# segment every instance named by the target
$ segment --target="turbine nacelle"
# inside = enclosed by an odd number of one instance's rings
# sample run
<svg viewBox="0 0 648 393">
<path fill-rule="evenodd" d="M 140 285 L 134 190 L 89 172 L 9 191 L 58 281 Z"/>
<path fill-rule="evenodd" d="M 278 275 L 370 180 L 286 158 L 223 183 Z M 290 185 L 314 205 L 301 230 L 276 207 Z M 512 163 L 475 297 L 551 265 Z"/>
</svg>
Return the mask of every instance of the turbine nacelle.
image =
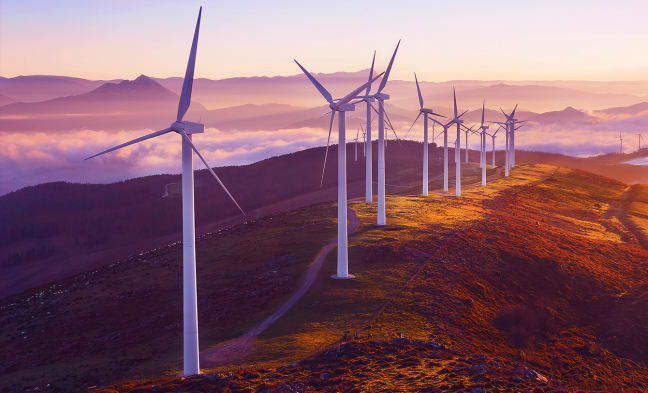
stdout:
<svg viewBox="0 0 648 393">
<path fill-rule="evenodd" d="M 391 97 L 387 94 L 383 93 L 377 93 L 372 96 L 377 99 L 382 101 L 391 99 L 389 98 Z"/>
<path fill-rule="evenodd" d="M 204 133 L 204 125 L 200 123 L 193 122 L 187 121 L 177 121 L 172 124 L 170 128 L 174 131 L 179 133 L 182 131 L 189 135 L 199 133 Z"/>
<path fill-rule="evenodd" d="M 420 112 L 432 115 L 438 116 L 439 115 L 432 110 L 433 109 L 426 108 L 422 108 L 421 107 Z"/>
<path fill-rule="evenodd" d="M 342 112 L 351 111 L 355 111 L 355 104 L 350 103 L 346 103 L 341 105 L 329 106 L 332 108 L 331 109 Z"/>
</svg>

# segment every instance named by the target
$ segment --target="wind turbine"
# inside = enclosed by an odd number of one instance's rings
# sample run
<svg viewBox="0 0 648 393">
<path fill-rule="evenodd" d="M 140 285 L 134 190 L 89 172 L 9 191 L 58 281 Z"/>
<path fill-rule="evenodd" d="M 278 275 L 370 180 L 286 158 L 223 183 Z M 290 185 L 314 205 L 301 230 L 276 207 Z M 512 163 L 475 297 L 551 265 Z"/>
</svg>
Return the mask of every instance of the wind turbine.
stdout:
<svg viewBox="0 0 648 393">
<path fill-rule="evenodd" d="M 623 140 L 621 132 L 619 133 L 620 145 L 620 154 L 623 154 Z"/>
<path fill-rule="evenodd" d="M 420 107 L 419 112 L 410 129 L 410 131 L 422 114 L 424 115 L 424 130 L 423 153 L 423 169 L 422 192 L 423 196 L 428 196 L 428 185 L 429 181 L 428 168 L 429 167 L 428 160 L 428 155 L 429 151 L 428 144 L 428 115 L 445 117 L 436 113 L 430 108 L 424 108 L 424 103 L 421 92 L 419 84 L 417 78 L 416 73 L 414 73 L 418 96 Z M 433 130 L 433 140 L 434 138 L 434 128 Z"/>
<path fill-rule="evenodd" d="M 444 144 L 444 192 L 448 192 L 448 128 L 452 125 L 456 123 L 459 127 L 464 121 L 459 119 L 468 111 L 466 110 L 461 114 L 457 116 L 456 99 L 456 94 L 454 94 L 454 87 L 453 90 L 453 95 L 455 95 L 455 107 L 454 118 L 449 122 L 444 124 L 440 122 L 433 118 L 428 118 L 435 123 L 439 125 L 443 128 Z M 455 160 L 458 155 L 455 150 Z M 459 134 L 459 130 L 456 132 Z"/>
<path fill-rule="evenodd" d="M 489 126 L 485 125 L 484 121 L 485 113 L 485 99 L 483 102 L 481 121 L 480 129 L 481 131 L 480 136 L 481 134 L 480 145 L 480 164 L 482 171 L 482 186 L 486 186 L 486 132 L 489 128 Z M 494 138 L 493 143 L 494 145 Z"/>
<path fill-rule="evenodd" d="M 328 103 L 331 110 L 331 114 L 328 138 L 323 167 L 321 185 L 323 182 L 323 178 L 325 170 L 332 127 L 336 111 L 339 112 L 338 135 L 338 225 L 337 248 L 337 274 L 331 277 L 338 279 L 346 279 L 353 278 L 353 275 L 348 274 L 348 249 L 347 226 L 347 193 L 346 170 L 346 150 L 345 129 L 346 127 L 345 116 L 346 111 L 355 111 L 355 103 L 350 103 L 357 95 L 374 81 L 382 75 L 382 73 L 378 75 L 342 98 L 338 100 L 334 100 L 331 95 L 300 63 L 295 60 L 296 63 Z"/>
<path fill-rule="evenodd" d="M 182 205 L 183 227 L 183 341 L 184 375 L 192 375 L 200 373 L 199 360 L 196 275 L 195 232 L 193 159 L 192 149 L 193 150 L 240 211 L 245 214 L 235 199 L 218 177 L 192 142 L 191 134 L 204 133 L 204 124 L 182 120 L 190 105 L 202 8 L 199 12 L 180 98 L 176 120 L 170 127 L 135 139 L 86 158 L 87 160 L 109 152 L 171 132 L 175 132 L 181 136 L 182 140 Z"/>
<path fill-rule="evenodd" d="M 355 160 L 357 163 L 358 140 L 359 136 L 360 128 L 358 128 L 356 136 L 354 140 L 355 154 Z"/>
<path fill-rule="evenodd" d="M 362 102 L 366 102 L 366 128 L 365 135 L 366 133 L 365 146 L 365 199 L 366 203 L 373 203 L 373 189 L 372 178 L 373 174 L 372 169 L 372 137 L 371 133 L 372 113 L 371 115 L 372 106 L 371 102 L 375 100 L 370 94 L 371 87 L 371 81 L 368 85 L 366 88 L 365 96 L 360 98 Z M 374 52 L 369 74 L 369 80 L 372 81 L 376 52 Z"/>
<path fill-rule="evenodd" d="M 387 82 L 400 44 L 400 40 L 399 40 L 377 91 L 373 96 L 378 102 L 378 126 L 379 130 L 378 153 L 378 210 L 377 225 L 386 225 L 385 186 L 385 134 L 384 130 L 385 116 L 384 101 L 389 99 L 390 96 L 382 92 L 385 87 Z"/>
<path fill-rule="evenodd" d="M 638 143 L 639 143 L 638 146 L 638 151 L 642 150 L 641 149 L 641 146 L 642 134 L 640 133 L 635 134 L 637 135 L 639 140 Z"/>
<path fill-rule="evenodd" d="M 510 141 L 508 145 L 508 166 L 511 168 L 515 168 L 515 137 L 516 123 L 524 123 L 517 120 L 514 116 L 518 105 L 516 104 L 514 108 L 510 114 L 507 114 L 500 108 L 502 112 L 506 118 L 506 122 L 508 125 L 508 133 Z"/>
<path fill-rule="evenodd" d="M 456 93 L 454 87 L 453 88 L 454 110 L 455 122 L 457 126 L 457 133 L 455 153 L 456 173 L 456 196 L 461 196 L 461 173 L 460 150 L 460 135 L 461 125 L 463 122 L 463 120 L 459 120 L 457 108 L 456 97 Z"/>
<path fill-rule="evenodd" d="M 488 134 L 492 139 L 492 166 L 494 167 L 496 166 L 495 153 L 495 139 L 498 132 L 502 127 L 501 124 L 498 129 L 492 134 Z"/>
<path fill-rule="evenodd" d="M 362 126 L 362 124 L 360 127 L 362 131 L 363 139 L 363 157 L 366 157 L 367 147 L 366 137 L 366 133 Z"/>
</svg>

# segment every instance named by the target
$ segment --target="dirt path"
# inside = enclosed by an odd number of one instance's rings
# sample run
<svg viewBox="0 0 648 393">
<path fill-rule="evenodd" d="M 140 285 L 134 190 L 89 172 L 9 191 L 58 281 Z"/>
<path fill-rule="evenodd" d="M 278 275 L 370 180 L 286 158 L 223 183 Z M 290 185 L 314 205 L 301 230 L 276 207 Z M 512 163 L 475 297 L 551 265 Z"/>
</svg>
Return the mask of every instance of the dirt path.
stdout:
<svg viewBox="0 0 648 393">
<path fill-rule="evenodd" d="M 314 282 L 327 256 L 337 245 L 337 239 L 333 239 L 327 244 L 321 248 L 311 263 L 307 271 L 301 279 L 300 285 L 296 292 L 289 298 L 276 310 L 260 324 L 243 335 L 237 338 L 225 342 L 205 350 L 201 354 L 201 362 L 203 367 L 214 367 L 241 360 L 248 356 L 254 348 L 254 344 L 256 337 L 269 327 L 286 313 L 310 288 Z M 348 209 L 348 217 L 349 221 L 348 232 L 350 234 L 354 233 L 359 228 L 360 224 L 358 217 L 352 209 Z"/>
<path fill-rule="evenodd" d="M 253 351 L 256 337 L 257 337 L 287 312 L 310 288 L 314 282 L 328 253 L 332 251 L 337 245 L 337 240 L 334 239 L 321 248 L 310 265 L 306 273 L 301 280 L 300 286 L 296 292 L 274 312 L 260 324 L 243 335 L 239 337 L 222 343 L 207 349 L 201 353 L 201 365 L 208 368 L 227 364 L 241 360 L 245 358 Z M 359 228 L 360 222 L 356 214 L 352 209 L 348 209 L 349 225 L 349 234 L 354 232 Z M 490 181 L 502 176 L 502 167 L 498 167 L 495 172 L 486 179 Z M 481 180 L 477 181 L 466 185 L 468 186 L 475 186 L 480 185 Z M 443 173 L 431 179 L 431 182 L 443 176 Z M 360 200 L 364 198 L 360 197 L 349 200 Z"/>
</svg>

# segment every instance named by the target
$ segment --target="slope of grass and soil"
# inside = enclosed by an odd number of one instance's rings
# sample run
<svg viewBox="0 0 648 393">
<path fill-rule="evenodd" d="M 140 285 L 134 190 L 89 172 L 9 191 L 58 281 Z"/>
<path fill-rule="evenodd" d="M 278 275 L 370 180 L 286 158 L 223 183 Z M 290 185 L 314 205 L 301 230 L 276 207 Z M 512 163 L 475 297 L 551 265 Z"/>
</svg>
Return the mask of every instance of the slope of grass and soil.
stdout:
<svg viewBox="0 0 648 393">
<path fill-rule="evenodd" d="M 416 196 L 391 196 L 388 200 L 388 227 L 375 226 L 375 205 L 357 201 L 350 205 L 361 220 L 361 227 L 350 239 L 350 270 L 357 279 L 339 282 L 328 278 L 335 270 L 335 255 L 330 255 L 313 287 L 285 316 L 257 338 L 253 353 L 233 365 L 220 365 L 195 378 L 162 377 L 151 380 L 136 380 L 103 390 L 204 391 L 284 391 L 288 392 L 343 391 L 602 391 L 633 392 L 648 389 L 648 346 L 643 329 L 648 323 L 648 252 L 637 240 L 635 229 L 628 228 L 612 211 L 625 194 L 627 185 L 582 171 L 541 165 L 523 165 L 514 170 L 511 177 L 494 180 L 485 188 L 471 187 L 459 198 L 434 194 L 427 198 Z M 632 198 L 635 203 L 647 203 L 641 194 Z"/>
</svg>

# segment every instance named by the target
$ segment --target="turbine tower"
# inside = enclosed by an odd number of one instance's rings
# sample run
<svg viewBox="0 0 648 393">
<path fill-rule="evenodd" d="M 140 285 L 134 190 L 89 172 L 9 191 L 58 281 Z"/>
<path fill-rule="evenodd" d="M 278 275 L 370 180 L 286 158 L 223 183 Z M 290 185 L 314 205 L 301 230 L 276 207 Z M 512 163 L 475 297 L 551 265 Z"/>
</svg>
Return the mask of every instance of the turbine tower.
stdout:
<svg viewBox="0 0 648 393">
<path fill-rule="evenodd" d="M 428 115 L 445 117 L 436 113 L 430 108 L 424 108 L 424 103 L 416 74 L 414 73 L 418 96 L 420 107 L 419 112 L 410 129 L 410 132 L 422 113 L 424 116 L 424 130 L 423 153 L 423 168 L 422 191 L 422 195 L 428 196 L 428 187 L 429 179 L 428 170 L 429 166 L 428 155 L 429 151 L 428 144 Z M 434 138 L 434 128 L 433 130 L 433 140 Z"/>
<path fill-rule="evenodd" d="M 192 142 L 192 134 L 203 133 L 205 125 L 182 120 L 190 105 L 202 8 L 199 12 L 185 76 L 180 97 L 176 121 L 168 128 L 140 137 L 87 158 L 87 160 L 112 151 L 171 132 L 175 132 L 181 136 L 182 144 L 182 206 L 183 228 L 183 362 L 183 375 L 192 375 L 200 373 L 199 360 L 196 273 L 194 197 L 193 152 L 198 156 L 205 166 L 241 212 L 245 215 L 239 204 L 207 163 L 204 158 Z"/>
<path fill-rule="evenodd" d="M 327 144 L 322 172 L 321 185 L 323 184 L 323 179 L 325 171 L 332 126 L 334 121 L 335 113 L 339 112 L 338 135 L 338 223 L 337 246 L 337 274 L 331 277 L 338 279 L 347 279 L 355 277 L 348 273 L 348 248 L 347 225 L 347 197 L 346 164 L 345 115 L 346 111 L 355 111 L 355 103 L 349 103 L 363 90 L 379 77 L 383 74 L 378 75 L 342 98 L 338 100 L 334 100 L 331 95 L 296 59 L 296 63 L 328 103 L 331 110 L 331 114 Z"/>
</svg>

